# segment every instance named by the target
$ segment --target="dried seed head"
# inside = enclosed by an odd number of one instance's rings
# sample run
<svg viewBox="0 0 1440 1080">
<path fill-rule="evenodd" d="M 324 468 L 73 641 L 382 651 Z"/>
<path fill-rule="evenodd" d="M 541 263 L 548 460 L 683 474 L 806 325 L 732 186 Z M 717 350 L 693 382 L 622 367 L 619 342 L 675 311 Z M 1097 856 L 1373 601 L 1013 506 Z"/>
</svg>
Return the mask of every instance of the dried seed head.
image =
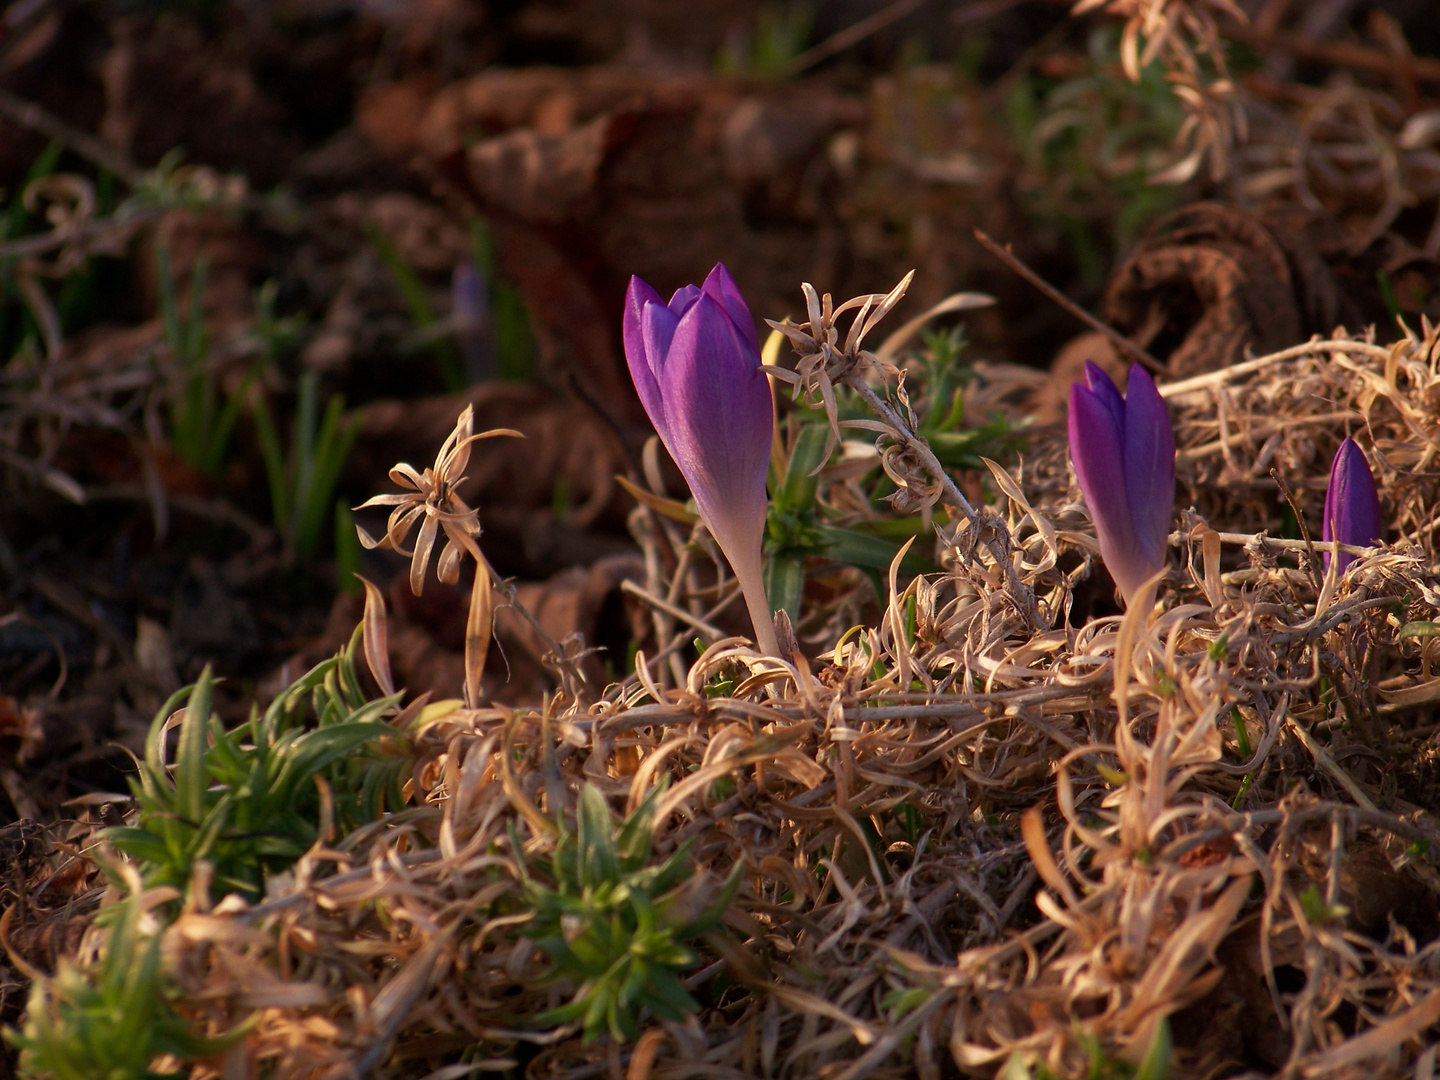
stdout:
<svg viewBox="0 0 1440 1080">
<path fill-rule="evenodd" d="M 823 409 L 829 422 L 830 436 L 825 453 L 827 459 L 839 439 L 838 414 L 833 386 L 855 372 L 874 371 L 882 375 L 900 375 L 899 369 L 862 347 L 865 338 L 904 296 L 914 275 L 912 270 L 887 294 L 863 294 L 835 307 L 829 293 L 819 296 L 811 283 L 802 284 L 809 320 L 800 324 L 767 320 L 767 324 L 788 339 L 797 357 L 795 369 L 771 368 L 770 375 L 793 386 L 795 397 L 810 407 Z M 842 343 L 839 318 L 852 311 L 856 312 Z"/>
<path fill-rule="evenodd" d="M 438 534 L 444 532 L 445 541 L 437 563 L 437 576 L 448 585 L 457 582 L 462 555 L 469 552 L 479 565 L 483 560 L 476 539 L 482 533 L 476 510 L 469 507 L 456 492 L 463 480 L 473 442 L 497 436 L 524 437 L 514 429 L 499 429 L 473 434 L 473 406 L 467 406 L 438 452 L 434 466 L 418 472 L 409 463 L 397 463 L 390 471 L 391 480 L 410 491 L 374 496 L 354 509 L 393 506 L 383 538 L 376 540 L 362 527 L 356 526 L 360 542 L 367 549 L 392 550 L 411 557 L 410 585 L 415 596 L 421 595 L 428 565 Z M 420 529 L 414 548 L 407 551 L 403 545 L 418 522 Z"/>
</svg>

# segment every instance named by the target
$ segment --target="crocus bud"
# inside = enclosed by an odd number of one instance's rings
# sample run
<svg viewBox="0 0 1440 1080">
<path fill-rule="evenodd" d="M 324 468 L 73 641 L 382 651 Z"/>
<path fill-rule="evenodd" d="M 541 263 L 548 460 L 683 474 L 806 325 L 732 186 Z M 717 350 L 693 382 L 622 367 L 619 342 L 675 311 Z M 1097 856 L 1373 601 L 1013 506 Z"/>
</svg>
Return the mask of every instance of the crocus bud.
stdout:
<svg viewBox="0 0 1440 1080">
<path fill-rule="evenodd" d="M 480 382 L 494 377 L 496 373 L 492 346 L 489 283 L 475 263 L 467 260 L 456 264 L 452 275 L 451 298 L 451 321 L 454 333 L 464 358 L 466 375 L 470 382 Z"/>
<path fill-rule="evenodd" d="M 1353 438 L 1347 437 L 1341 444 L 1333 461 L 1326 496 L 1322 529 L 1322 540 L 1364 547 L 1379 544 L 1382 534 L 1381 509 L 1373 477 L 1364 453 Z M 1339 553 L 1337 573 L 1342 574 L 1356 555 Z M 1328 551 L 1322 553 L 1323 565 L 1328 573 L 1331 555 Z"/>
<path fill-rule="evenodd" d="M 761 553 L 767 508 L 766 479 L 773 434 L 772 393 L 762 368 L 754 320 L 725 266 L 717 264 L 702 286 L 687 285 L 676 292 L 667 305 L 656 291 L 636 276 L 630 280 L 623 321 L 624 347 L 632 380 L 654 428 L 689 485 L 704 522 L 731 565 L 744 594 L 760 649 L 774 656 L 778 648 L 763 584 Z"/>
<path fill-rule="evenodd" d="M 1085 384 L 1072 384 L 1068 422 L 1069 447 L 1074 468 L 1096 529 L 1103 561 L 1128 605 L 1142 584 L 1167 564 L 1167 542 L 1174 502 L 1175 470 L 1174 436 L 1168 410 L 1149 374 L 1138 364 L 1130 368 L 1126 397 L 1122 398 L 1113 381 L 1095 363 L 1085 363 Z"/>
</svg>

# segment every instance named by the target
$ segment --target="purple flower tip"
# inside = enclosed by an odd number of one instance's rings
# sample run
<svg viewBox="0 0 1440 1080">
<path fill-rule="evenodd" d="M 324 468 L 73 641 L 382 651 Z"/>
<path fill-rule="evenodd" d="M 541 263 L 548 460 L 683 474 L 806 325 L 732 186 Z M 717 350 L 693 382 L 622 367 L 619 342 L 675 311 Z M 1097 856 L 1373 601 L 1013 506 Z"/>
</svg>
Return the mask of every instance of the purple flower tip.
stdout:
<svg viewBox="0 0 1440 1080">
<path fill-rule="evenodd" d="M 763 371 L 754 321 L 733 279 L 722 264 L 717 264 L 701 286 L 688 285 L 675 292 L 668 304 L 645 281 L 633 276 L 627 291 L 623 322 L 624 348 L 633 383 L 657 434 L 687 480 L 704 522 L 732 565 L 744 591 L 761 647 L 773 653 L 774 633 L 760 575 L 761 549 L 767 508 L 766 481 L 773 431 L 773 406 L 768 379 Z"/>
<path fill-rule="evenodd" d="M 1069 447 L 1076 474 L 1096 529 L 1102 558 L 1128 604 L 1145 580 L 1157 573 L 1167 563 L 1167 540 L 1174 503 L 1175 451 L 1173 430 L 1167 408 L 1149 374 L 1138 364 L 1130 368 L 1125 398 L 1102 368 L 1087 361 L 1084 384 L 1072 384 L 1068 425 Z"/>
<path fill-rule="evenodd" d="M 1380 542 L 1383 530 L 1380 504 L 1372 473 L 1362 450 L 1353 438 L 1347 437 L 1340 446 L 1333 461 L 1327 488 L 1322 527 L 1322 539 L 1361 547 L 1374 546 Z M 1338 557 L 1337 572 L 1341 574 L 1357 556 L 1342 552 Z M 1330 552 L 1323 552 L 1322 557 L 1325 569 L 1329 570 Z"/>
</svg>

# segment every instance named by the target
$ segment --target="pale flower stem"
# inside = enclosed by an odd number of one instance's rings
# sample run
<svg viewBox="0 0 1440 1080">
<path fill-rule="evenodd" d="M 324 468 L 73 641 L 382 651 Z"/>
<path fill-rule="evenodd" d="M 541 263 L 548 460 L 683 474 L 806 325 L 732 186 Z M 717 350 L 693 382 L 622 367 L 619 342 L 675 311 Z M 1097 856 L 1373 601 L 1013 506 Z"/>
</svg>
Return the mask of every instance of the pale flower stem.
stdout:
<svg viewBox="0 0 1440 1080">
<path fill-rule="evenodd" d="M 844 377 L 843 382 L 852 388 L 871 410 L 889 425 L 904 448 L 914 451 L 934 478 L 939 482 L 947 499 L 966 516 L 972 526 L 978 529 L 981 524 L 980 517 L 923 438 L 916 435 L 894 408 L 871 388 L 860 373 L 852 371 Z M 1002 571 L 1014 597 L 1028 608 L 1026 615 L 1038 626 L 1039 614 L 1033 592 L 1021 582 L 1011 562 L 989 540 L 981 539 L 983 544 Z"/>
<path fill-rule="evenodd" d="M 781 654 L 762 580 L 758 572 L 753 575 L 753 580 L 748 582 L 737 573 L 754 629 L 757 647 L 764 655 L 784 659 Z"/>
<path fill-rule="evenodd" d="M 781 655 L 766 591 L 764 585 L 760 554 L 760 547 L 757 542 L 752 552 L 747 550 L 743 559 L 732 558 L 730 552 L 725 552 L 743 594 L 753 625 L 756 644 L 760 652 L 765 655 L 782 659 L 790 659 Z"/>
</svg>

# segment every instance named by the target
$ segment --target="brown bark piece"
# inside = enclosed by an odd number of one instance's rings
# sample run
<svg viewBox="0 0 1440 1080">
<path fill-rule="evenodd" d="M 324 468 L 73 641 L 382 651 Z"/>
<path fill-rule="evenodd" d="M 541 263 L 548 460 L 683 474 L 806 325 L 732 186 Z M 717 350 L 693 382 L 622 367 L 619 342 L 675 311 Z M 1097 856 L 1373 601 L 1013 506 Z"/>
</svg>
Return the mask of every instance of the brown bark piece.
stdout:
<svg viewBox="0 0 1440 1080">
<path fill-rule="evenodd" d="M 1259 218 L 1243 210 L 1211 203 L 1194 204 L 1164 219 L 1112 277 L 1104 302 L 1104 319 L 1166 363 L 1172 377 L 1181 377 L 1224 367 L 1241 359 L 1248 346 L 1259 352 L 1272 351 L 1301 339 L 1303 319 L 1295 294 L 1295 280 L 1284 246 Z"/>
</svg>

